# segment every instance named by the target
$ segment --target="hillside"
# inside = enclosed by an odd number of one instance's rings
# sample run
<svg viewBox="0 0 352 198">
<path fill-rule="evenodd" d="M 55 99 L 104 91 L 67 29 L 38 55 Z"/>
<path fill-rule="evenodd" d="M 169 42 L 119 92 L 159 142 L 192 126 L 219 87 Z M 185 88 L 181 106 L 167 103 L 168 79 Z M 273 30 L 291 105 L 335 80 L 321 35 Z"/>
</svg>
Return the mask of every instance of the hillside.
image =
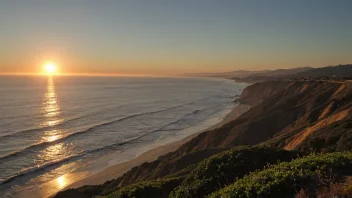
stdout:
<svg viewBox="0 0 352 198">
<path fill-rule="evenodd" d="M 254 71 L 241 70 L 236 70 L 236 71 L 217 73 L 187 73 L 183 74 L 183 76 L 196 77 L 209 77 L 226 78 L 243 78 L 247 77 L 251 75 L 257 74 L 264 73 L 268 72 L 270 70 Z"/>
<path fill-rule="evenodd" d="M 269 79 L 271 77 L 277 77 L 281 76 L 292 75 L 312 69 L 311 67 L 300 67 L 296 68 L 288 69 L 266 70 L 254 71 L 240 70 L 228 72 L 218 73 L 192 73 L 184 74 L 184 76 L 197 77 L 215 77 L 219 78 L 238 79 L 243 79 L 260 77 L 264 77 Z"/>
<path fill-rule="evenodd" d="M 302 73 L 307 72 L 315 68 L 307 67 L 297 67 L 299 68 L 286 69 L 282 69 L 274 70 L 262 73 L 252 74 L 244 77 L 240 77 L 240 78 L 237 77 L 231 78 L 237 81 L 244 82 L 256 82 L 269 81 L 283 79 L 289 79 L 293 76 L 296 76 Z"/>
<path fill-rule="evenodd" d="M 161 197 L 166 197 L 184 181 L 188 182 L 189 186 L 202 185 L 210 181 L 204 180 L 195 183 L 189 179 L 183 180 L 197 173 L 193 173 L 207 158 L 212 159 L 216 156 L 224 155 L 223 152 L 228 152 L 231 148 L 242 145 L 263 145 L 290 150 L 298 150 L 306 152 L 330 152 L 352 150 L 352 82 L 304 81 L 277 81 L 257 83 L 246 88 L 241 95 L 240 102 L 253 105 L 253 107 L 236 119 L 217 129 L 204 132 L 185 144 L 175 151 L 160 157 L 157 160 L 134 168 L 118 179 L 107 182 L 103 185 L 86 187 L 69 191 L 73 193 L 77 193 L 85 197 L 90 192 L 94 195 L 113 192 L 117 195 L 120 188 L 138 182 L 148 182 L 144 185 L 159 189 L 169 189 L 166 193 L 164 190 Z M 213 166 L 224 166 L 224 160 L 215 161 Z M 230 169 L 221 174 L 233 174 Z M 259 163 L 260 161 L 252 159 L 252 163 Z M 169 179 L 159 181 L 160 177 Z M 111 197 L 128 197 L 130 196 L 115 196 Z M 249 169 L 246 174 L 253 171 Z M 239 165 L 235 163 L 231 167 Z M 221 181 L 217 177 L 216 182 Z M 152 183 L 146 181 L 157 181 Z M 208 194 L 212 192 L 205 190 Z M 186 192 L 190 192 L 189 188 Z"/>
<path fill-rule="evenodd" d="M 319 78 L 323 77 L 327 78 L 331 78 L 333 77 L 339 79 L 343 77 L 348 77 L 346 78 L 352 79 L 352 64 L 346 65 L 330 66 L 318 68 L 308 68 L 310 67 L 297 68 L 289 70 L 278 70 L 270 72 L 263 73 L 253 74 L 243 77 L 234 77 L 235 80 L 241 82 L 258 82 L 267 81 L 280 80 L 297 79 L 304 78 L 308 79 L 313 78 Z"/>
<path fill-rule="evenodd" d="M 352 64 L 348 64 L 346 65 L 330 66 L 319 68 L 315 68 L 295 74 L 294 77 L 316 77 L 325 76 L 348 77 L 352 77 Z"/>
<path fill-rule="evenodd" d="M 283 90 L 270 92 L 273 82 L 268 82 L 258 83 L 248 87 L 244 91 L 242 97 L 243 101 L 253 105 L 253 101 L 263 100 L 259 97 L 267 97 L 263 102 L 255 106 L 235 120 L 218 129 L 202 133 L 180 148 L 186 151 L 194 151 L 209 148 L 221 148 L 240 145 L 254 145 L 263 143 L 289 149 L 307 149 L 336 151 L 348 149 L 352 148 L 351 141 L 352 135 L 351 131 L 352 101 L 352 82 L 341 83 L 337 82 L 317 82 L 276 82 L 279 83 L 284 83 L 279 86 L 274 83 L 276 88 Z M 264 93 L 266 90 L 274 95 L 268 97 Z M 256 94 L 255 89 L 262 90 L 261 94 Z M 329 132 L 332 128 L 334 132 Z M 250 94 L 244 95 L 247 93 L 254 93 Z M 264 88 L 266 84 L 268 87 Z"/>
</svg>

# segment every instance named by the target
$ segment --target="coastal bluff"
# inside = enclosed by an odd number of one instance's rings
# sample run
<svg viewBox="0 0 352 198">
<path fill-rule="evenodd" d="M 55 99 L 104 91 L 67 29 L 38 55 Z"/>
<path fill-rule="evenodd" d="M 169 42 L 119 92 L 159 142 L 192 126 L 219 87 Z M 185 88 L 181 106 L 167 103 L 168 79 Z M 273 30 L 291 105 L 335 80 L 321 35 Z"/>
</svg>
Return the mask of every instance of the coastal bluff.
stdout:
<svg viewBox="0 0 352 198">
<path fill-rule="evenodd" d="M 141 182 L 148 182 L 143 184 L 148 189 L 152 188 L 161 197 L 173 196 L 178 198 L 176 191 L 187 176 L 194 173 L 194 170 L 207 160 L 218 157 L 236 146 L 247 145 L 263 148 L 268 147 L 298 152 L 304 155 L 314 152 L 333 152 L 348 151 L 352 149 L 352 81 L 343 82 L 331 81 L 268 81 L 253 84 L 244 89 L 239 101 L 243 104 L 248 104 L 252 106 L 249 110 L 234 120 L 218 128 L 201 133 L 174 151 L 160 157 L 156 160 L 133 168 L 122 176 L 101 185 L 87 186 L 76 189 L 71 189 L 59 193 L 54 197 L 91 197 L 99 195 L 109 195 L 109 197 L 128 197 L 124 190 L 129 189 L 127 192 L 131 193 L 130 185 L 136 185 Z M 230 174 L 231 168 L 227 168 L 223 174 Z M 221 188 L 228 184 L 223 183 L 213 190 Z M 211 162 L 221 166 L 221 160 Z M 138 190 L 143 191 L 144 187 Z M 315 158 L 306 160 L 316 160 Z M 136 191 L 136 186 L 132 187 Z M 209 191 L 205 194 L 213 193 Z M 346 159 L 350 159 L 349 155 Z"/>
</svg>

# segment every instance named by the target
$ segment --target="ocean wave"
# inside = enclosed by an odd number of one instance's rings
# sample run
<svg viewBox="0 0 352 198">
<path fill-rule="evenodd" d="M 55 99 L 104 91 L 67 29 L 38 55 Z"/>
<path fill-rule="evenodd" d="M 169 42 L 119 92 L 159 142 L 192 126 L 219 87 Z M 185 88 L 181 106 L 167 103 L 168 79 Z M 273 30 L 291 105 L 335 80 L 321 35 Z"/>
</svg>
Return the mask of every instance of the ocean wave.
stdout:
<svg viewBox="0 0 352 198">
<path fill-rule="evenodd" d="M 64 141 L 74 137 L 88 133 L 95 130 L 96 129 L 104 126 L 108 126 L 128 119 L 134 118 L 139 116 L 150 115 L 163 112 L 182 107 L 196 103 L 194 102 L 190 102 L 183 104 L 168 108 L 155 111 L 141 113 L 137 114 L 133 114 L 116 120 L 114 120 L 96 125 L 93 126 L 85 130 L 73 133 L 70 134 L 54 141 L 48 142 L 41 142 L 22 149 L 18 151 L 16 151 L 5 156 L 0 157 L 0 163 L 10 158 L 18 156 L 24 154 L 28 151 L 34 152 L 32 151 L 35 149 L 42 148 L 48 146 L 63 142 Z"/>
<path fill-rule="evenodd" d="M 177 123 L 183 120 L 187 117 L 198 114 L 204 111 L 222 106 L 223 105 L 216 105 L 211 107 L 198 110 L 195 110 L 192 112 L 183 116 L 183 117 L 172 122 L 170 122 L 156 129 L 147 132 L 135 137 L 125 140 L 125 141 L 112 144 L 104 146 L 99 148 L 87 150 L 80 153 L 76 155 L 69 156 L 65 158 L 53 161 L 52 161 L 39 165 L 25 169 L 15 174 L 5 178 L 0 178 L 0 184 L 5 184 L 10 182 L 19 177 L 25 176 L 46 169 L 50 168 L 52 169 L 70 161 L 85 156 L 83 155 L 92 154 L 100 151 L 107 150 L 115 150 L 115 147 L 118 147 L 123 145 L 130 144 L 140 139 L 153 133 L 155 133 L 163 130 L 169 126 Z M 180 128 L 178 129 L 171 129 L 167 131 L 169 131 L 182 130 L 186 128 Z M 207 117 L 208 117 L 219 111 L 216 111 L 206 116 Z M 195 123 L 187 127 L 189 127 L 193 126 L 197 124 L 199 123 Z"/>
<path fill-rule="evenodd" d="M 105 112 L 107 110 L 111 110 L 111 107 L 107 107 L 103 105 L 99 105 L 99 106 L 92 107 L 100 110 L 96 111 L 91 111 L 79 116 L 75 116 L 69 119 L 65 119 L 64 121 L 57 124 L 53 126 L 38 127 L 38 128 L 27 129 L 0 136 L 0 137 L 3 141 L 3 138 L 10 138 L 17 137 L 23 135 L 27 133 L 36 132 L 41 132 L 47 130 L 54 129 L 63 125 L 69 124 L 69 123 L 86 118 L 90 116 L 93 116 L 99 113 Z M 112 108 L 119 108 L 127 106 L 130 106 L 128 105 L 118 105 L 120 106 L 115 106 Z M 18 122 L 16 121 L 12 121 L 11 123 Z M 37 114 L 41 114 L 43 113 L 39 113 Z M 19 117 L 15 117 L 13 118 L 17 118 Z M 106 108 L 101 108 L 104 107 Z M 1 123 L 0 125 L 1 127 Z"/>
<path fill-rule="evenodd" d="M 19 136 L 21 136 L 27 133 L 40 132 L 46 131 L 47 130 L 54 129 L 61 126 L 66 125 L 69 123 L 92 116 L 96 115 L 98 113 L 103 112 L 107 110 L 111 110 L 111 108 L 104 108 L 104 109 L 97 111 L 87 113 L 83 115 L 74 117 L 70 119 L 65 120 L 53 126 L 48 126 L 36 128 L 28 129 L 20 131 L 14 132 L 13 133 L 0 136 L 0 137 L 2 141 L 6 141 L 11 138 L 15 138 Z M 188 103 L 182 104 L 178 106 L 173 107 L 161 110 L 161 112 L 172 109 L 189 105 L 193 104 L 197 102 L 209 99 L 213 97 L 205 97 Z M 118 108 L 125 107 L 123 106 L 128 106 L 131 104 L 126 105 L 118 106 Z M 150 113 L 148 112 L 144 113 L 146 114 Z M 136 114 L 137 116 L 140 114 Z M 155 102 L 156 101 L 152 102 L 155 103 Z M 149 112 L 152 113 L 154 112 Z M 144 114 L 143 112 L 142 115 Z M 131 116 L 126 116 L 129 117 Z M 123 119 L 125 118 L 120 118 Z M 115 120 L 118 121 L 120 120 Z M 0 158 L 1 160 L 1 156 Z"/>
<path fill-rule="evenodd" d="M 5 178 L 1 178 L 0 180 L 0 184 L 5 184 L 10 182 L 16 178 L 30 174 L 42 170 L 46 168 L 51 167 L 55 165 L 59 165 L 70 160 L 83 156 L 85 154 L 79 154 L 81 155 L 77 155 L 66 157 L 66 158 L 48 162 L 41 165 L 39 165 L 21 170 L 21 171 L 13 175 L 9 176 Z"/>
<path fill-rule="evenodd" d="M 94 115 L 100 112 L 106 111 L 108 109 L 104 109 L 99 111 L 94 112 L 90 112 L 82 115 L 73 117 L 74 118 L 64 120 L 64 121 L 57 124 L 53 126 L 48 126 L 35 128 L 23 130 L 11 133 L 6 135 L 0 136 L 1 139 L 4 140 L 4 138 L 12 138 L 24 135 L 28 133 L 39 132 L 45 131 L 47 130 L 54 129 L 63 125 L 65 125 L 71 122 L 86 118 L 90 116 Z M 15 120 L 14 122 L 16 122 Z"/>
</svg>

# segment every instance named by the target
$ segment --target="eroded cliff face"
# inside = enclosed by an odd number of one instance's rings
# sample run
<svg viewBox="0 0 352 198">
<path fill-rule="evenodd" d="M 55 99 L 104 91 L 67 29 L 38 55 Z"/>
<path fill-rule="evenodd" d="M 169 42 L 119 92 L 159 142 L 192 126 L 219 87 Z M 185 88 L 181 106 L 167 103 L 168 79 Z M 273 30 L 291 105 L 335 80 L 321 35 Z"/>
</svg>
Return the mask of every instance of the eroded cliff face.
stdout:
<svg viewBox="0 0 352 198">
<path fill-rule="evenodd" d="M 240 97 L 239 102 L 243 104 L 248 104 L 252 106 L 254 106 L 260 103 L 264 100 L 278 92 L 284 89 L 290 85 L 294 83 L 295 82 L 283 81 L 278 83 L 278 81 L 269 81 L 264 83 L 262 82 L 258 82 L 252 85 L 251 85 L 244 89 Z"/>
<path fill-rule="evenodd" d="M 207 148 L 227 147 L 241 145 L 247 145 L 266 144 L 280 147 L 291 150 L 293 149 L 323 151 L 338 151 L 351 149 L 352 131 L 351 123 L 352 117 L 352 82 L 320 82 L 316 81 L 312 82 L 307 81 L 303 82 L 296 82 L 264 82 L 255 84 L 250 86 L 245 89 L 241 97 L 241 101 L 250 104 L 254 104 L 259 103 L 237 119 L 218 129 L 201 134 L 188 143 L 188 151 L 197 150 Z"/>
<path fill-rule="evenodd" d="M 294 120 L 291 125 L 286 127 L 269 140 L 267 143 L 271 145 L 281 147 L 290 150 L 296 149 L 303 150 L 326 151 L 335 151 L 350 150 L 352 146 L 352 83 L 350 82 L 339 83 L 329 82 L 320 83 L 306 84 L 302 93 L 306 93 L 307 96 L 299 98 L 295 104 L 298 108 L 300 106 L 304 110 L 300 112 L 301 116 Z"/>
</svg>

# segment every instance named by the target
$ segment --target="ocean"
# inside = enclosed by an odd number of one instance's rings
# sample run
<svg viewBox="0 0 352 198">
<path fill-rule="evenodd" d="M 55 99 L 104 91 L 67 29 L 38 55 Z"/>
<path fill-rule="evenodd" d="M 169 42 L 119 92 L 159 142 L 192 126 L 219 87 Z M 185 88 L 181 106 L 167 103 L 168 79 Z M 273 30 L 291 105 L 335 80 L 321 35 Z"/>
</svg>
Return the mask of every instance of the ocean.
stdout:
<svg viewBox="0 0 352 198">
<path fill-rule="evenodd" d="M 67 76 L 0 76 L 0 197 L 24 197 L 49 182 L 59 178 L 63 175 L 85 168 L 92 173 L 100 170 L 105 167 L 94 165 L 103 159 L 108 159 L 108 165 L 132 159 L 143 152 L 171 141 L 178 140 L 198 131 L 203 130 L 219 122 L 235 105 L 233 101 L 238 98 L 246 84 L 236 83 L 231 80 L 206 78 L 156 77 L 89 77 Z"/>
</svg>

